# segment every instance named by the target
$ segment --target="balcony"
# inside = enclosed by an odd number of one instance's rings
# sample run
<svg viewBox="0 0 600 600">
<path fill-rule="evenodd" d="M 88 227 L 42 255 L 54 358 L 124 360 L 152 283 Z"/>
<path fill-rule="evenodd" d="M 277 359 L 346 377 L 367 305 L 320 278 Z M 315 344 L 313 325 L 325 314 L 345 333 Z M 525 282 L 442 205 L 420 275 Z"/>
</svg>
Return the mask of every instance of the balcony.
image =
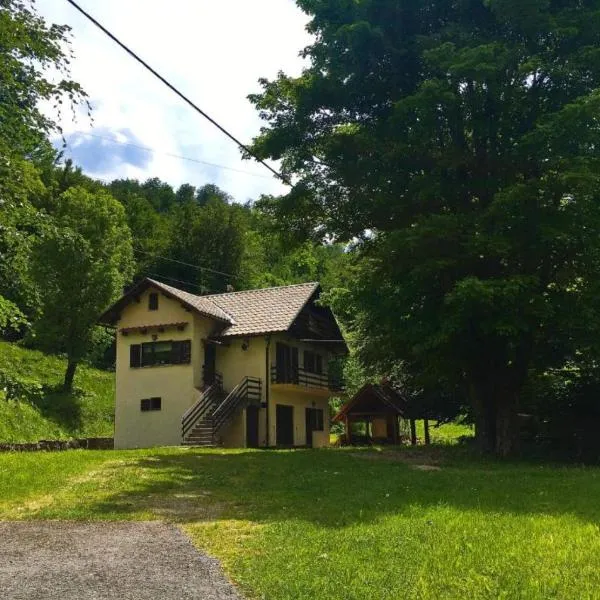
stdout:
<svg viewBox="0 0 600 600">
<path fill-rule="evenodd" d="M 344 381 L 339 377 L 335 377 L 331 374 L 310 372 L 301 367 L 293 367 L 277 365 L 271 366 L 271 384 L 280 385 L 296 390 L 299 388 L 310 388 L 316 391 L 337 392 L 344 392 Z"/>
</svg>

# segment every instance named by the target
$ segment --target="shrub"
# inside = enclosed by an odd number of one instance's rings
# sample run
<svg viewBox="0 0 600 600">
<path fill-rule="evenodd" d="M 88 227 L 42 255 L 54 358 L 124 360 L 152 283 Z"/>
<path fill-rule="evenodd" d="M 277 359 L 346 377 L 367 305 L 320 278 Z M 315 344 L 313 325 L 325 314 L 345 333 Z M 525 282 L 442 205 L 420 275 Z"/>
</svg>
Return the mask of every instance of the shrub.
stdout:
<svg viewBox="0 0 600 600">
<path fill-rule="evenodd" d="M 25 316 L 15 304 L 2 296 L 0 296 L 0 336 L 5 337 L 12 337 L 23 333 L 23 331 L 29 324 Z"/>
<path fill-rule="evenodd" d="M 0 369 L 0 390 L 4 393 L 6 401 L 25 401 L 34 404 L 39 403 L 44 397 L 48 390 L 48 386 L 13 375 Z"/>
</svg>

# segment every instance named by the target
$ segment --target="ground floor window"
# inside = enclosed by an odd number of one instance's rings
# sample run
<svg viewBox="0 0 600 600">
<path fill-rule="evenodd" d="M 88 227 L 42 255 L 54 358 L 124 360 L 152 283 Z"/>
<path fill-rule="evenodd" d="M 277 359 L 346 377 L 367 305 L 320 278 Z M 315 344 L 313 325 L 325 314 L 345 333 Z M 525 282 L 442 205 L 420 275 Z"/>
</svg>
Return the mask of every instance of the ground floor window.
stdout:
<svg viewBox="0 0 600 600">
<path fill-rule="evenodd" d="M 142 412 L 155 411 L 160 411 L 162 402 L 160 397 L 151 397 L 153 398 L 142 399 L 140 402 L 140 408 Z"/>
</svg>

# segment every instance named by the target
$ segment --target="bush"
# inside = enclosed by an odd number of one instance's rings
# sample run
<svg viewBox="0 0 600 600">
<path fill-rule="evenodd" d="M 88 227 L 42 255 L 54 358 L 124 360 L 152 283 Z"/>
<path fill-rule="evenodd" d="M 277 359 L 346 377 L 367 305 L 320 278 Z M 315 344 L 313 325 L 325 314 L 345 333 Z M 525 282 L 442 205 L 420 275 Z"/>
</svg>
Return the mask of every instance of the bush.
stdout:
<svg viewBox="0 0 600 600">
<path fill-rule="evenodd" d="M 91 348 L 86 357 L 86 362 L 96 368 L 106 370 L 111 370 L 115 368 L 116 352 L 115 332 L 104 327 L 96 326 L 92 332 Z"/>
<path fill-rule="evenodd" d="M 15 304 L 2 296 L 0 296 L 0 336 L 7 338 L 21 337 L 25 329 L 29 324 L 25 316 Z"/>
<path fill-rule="evenodd" d="M 44 397 L 48 391 L 48 386 L 13 375 L 5 371 L 0 370 L 0 390 L 4 393 L 6 401 L 25 401 L 34 404 L 39 403 Z"/>
</svg>

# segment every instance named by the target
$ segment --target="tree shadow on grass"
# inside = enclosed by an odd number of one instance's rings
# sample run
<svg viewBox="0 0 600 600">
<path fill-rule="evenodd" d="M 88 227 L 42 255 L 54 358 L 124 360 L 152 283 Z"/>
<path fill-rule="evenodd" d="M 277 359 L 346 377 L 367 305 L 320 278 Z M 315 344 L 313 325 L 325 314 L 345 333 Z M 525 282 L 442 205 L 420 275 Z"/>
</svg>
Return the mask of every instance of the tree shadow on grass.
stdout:
<svg viewBox="0 0 600 600">
<path fill-rule="evenodd" d="M 461 449 L 445 448 L 438 451 L 437 470 L 421 468 L 431 462 L 431 450 L 421 453 L 408 453 L 409 460 L 404 460 L 403 451 L 380 453 L 374 450 L 243 451 L 235 453 L 192 450 L 182 453 L 154 451 L 145 456 L 107 467 L 114 471 L 111 475 L 126 481 L 125 489 L 89 506 L 92 514 L 101 518 L 109 513 L 118 519 L 142 511 L 173 521 L 187 522 L 219 518 L 246 519 L 255 522 L 270 522 L 295 519 L 325 527 L 344 527 L 357 522 L 363 523 L 429 506 L 446 506 L 493 513 L 562 515 L 569 514 L 587 522 L 600 523 L 600 469 L 528 464 L 511 464 L 466 457 Z"/>
</svg>

